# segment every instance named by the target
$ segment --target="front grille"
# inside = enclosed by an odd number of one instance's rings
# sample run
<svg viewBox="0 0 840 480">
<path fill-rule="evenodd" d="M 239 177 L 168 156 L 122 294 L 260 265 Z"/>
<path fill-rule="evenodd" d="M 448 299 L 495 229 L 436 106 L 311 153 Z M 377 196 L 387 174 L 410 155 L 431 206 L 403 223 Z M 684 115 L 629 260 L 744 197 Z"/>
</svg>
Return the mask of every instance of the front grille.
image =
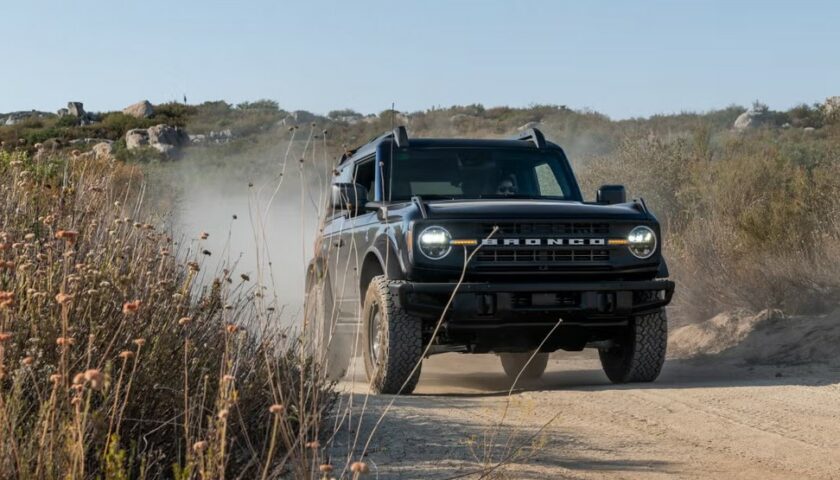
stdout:
<svg viewBox="0 0 840 480">
<path fill-rule="evenodd" d="M 499 230 L 494 234 L 494 238 L 507 236 L 530 235 L 540 236 L 541 235 L 549 236 L 560 235 L 605 235 L 609 233 L 610 229 L 608 223 L 578 222 L 501 222 L 497 223 L 481 223 L 481 232 L 484 237 L 488 236 L 497 225 Z"/>
<path fill-rule="evenodd" d="M 512 263 L 516 264 L 525 263 L 543 264 L 607 262 L 610 258 L 609 250 L 602 248 L 551 249 L 537 249 L 482 246 L 475 255 L 474 260 L 477 264 L 487 264 Z"/>
</svg>

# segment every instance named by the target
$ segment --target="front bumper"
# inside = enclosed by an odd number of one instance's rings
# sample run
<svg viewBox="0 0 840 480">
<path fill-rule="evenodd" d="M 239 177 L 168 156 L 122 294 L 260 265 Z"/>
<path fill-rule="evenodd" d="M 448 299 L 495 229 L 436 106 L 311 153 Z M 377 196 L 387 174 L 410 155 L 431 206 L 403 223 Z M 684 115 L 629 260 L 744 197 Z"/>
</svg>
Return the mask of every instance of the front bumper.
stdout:
<svg viewBox="0 0 840 480">
<path fill-rule="evenodd" d="M 458 287 L 453 283 L 391 282 L 390 289 L 396 296 L 401 307 L 413 314 L 423 317 L 438 317 L 446 311 L 448 327 L 493 328 L 509 326 L 543 325 L 556 322 L 561 317 L 566 325 L 572 322 L 584 325 L 599 325 L 620 324 L 630 317 L 660 308 L 670 303 L 674 290 L 674 282 L 665 280 L 571 283 L 498 283 L 478 282 L 462 283 Z"/>
</svg>

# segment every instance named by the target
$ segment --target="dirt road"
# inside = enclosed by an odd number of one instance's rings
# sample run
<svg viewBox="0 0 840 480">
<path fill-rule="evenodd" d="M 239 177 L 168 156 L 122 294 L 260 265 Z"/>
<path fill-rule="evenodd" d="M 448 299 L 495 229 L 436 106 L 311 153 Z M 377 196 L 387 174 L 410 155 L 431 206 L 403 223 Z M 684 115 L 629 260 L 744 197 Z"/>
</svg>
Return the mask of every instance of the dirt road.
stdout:
<svg viewBox="0 0 840 480">
<path fill-rule="evenodd" d="M 550 363 L 548 372 L 538 384 L 525 385 L 508 398 L 508 385 L 496 357 L 447 354 L 425 361 L 419 386 L 414 396 L 398 397 L 373 438 L 366 459 L 371 468 L 371 478 L 479 478 L 475 471 L 509 457 L 508 463 L 493 471 L 495 478 L 764 478 L 840 478 L 840 369 L 821 366 L 747 368 L 723 363 L 708 365 L 670 360 L 657 384 L 618 386 L 609 384 L 592 352 L 561 355 Z M 364 406 L 366 388 L 362 373 L 355 380 L 342 382 L 344 404 L 352 400 L 352 418 L 347 418 L 332 447 L 333 463 L 341 466 L 357 433 L 356 457 L 360 453 L 374 423 L 393 396 L 369 396 Z M 503 427 L 493 434 L 509 401 L 509 408 Z"/>
</svg>

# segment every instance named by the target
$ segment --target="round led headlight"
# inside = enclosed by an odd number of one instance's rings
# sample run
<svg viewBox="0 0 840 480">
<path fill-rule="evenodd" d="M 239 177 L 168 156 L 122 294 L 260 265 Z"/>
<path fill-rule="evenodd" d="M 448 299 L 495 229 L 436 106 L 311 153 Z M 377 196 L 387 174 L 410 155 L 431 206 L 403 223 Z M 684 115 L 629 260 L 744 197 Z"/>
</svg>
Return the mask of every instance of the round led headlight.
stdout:
<svg viewBox="0 0 840 480">
<path fill-rule="evenodd" d="M 448 255 L 451 250 L 451 236 L 447 230 L 438 226 L 430 226 L 423 230 L 418 237 L 418 244 L 420 252 L 426 257 L 433 260 L 439 260 Z"/>
<path fill-rule="evenodd" d="M 652 256 L 655 251 L 657 244 L 656 234 L 651 228 L 644 226 L 637 226 L 632 230 L 628 236 L 628 248 L 633 255 L 640 259 L 646 259 Z"/>
</svg>

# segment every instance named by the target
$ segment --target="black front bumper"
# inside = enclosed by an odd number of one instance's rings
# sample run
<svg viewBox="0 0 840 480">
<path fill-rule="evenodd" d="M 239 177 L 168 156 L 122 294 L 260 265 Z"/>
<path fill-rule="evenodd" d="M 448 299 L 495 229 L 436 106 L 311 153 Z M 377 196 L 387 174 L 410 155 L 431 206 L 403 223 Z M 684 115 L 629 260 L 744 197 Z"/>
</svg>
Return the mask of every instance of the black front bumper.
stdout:
<svg viewBox="0 0 840 480">
<path fill-rule="evenodd" d="M 459 284 L 447 283 L 392 282 L 390 288 L 397 297 L 401 307 L 413 314 L 423 317 L 440 317 L 451 297 L 451 303 L 446 310 L 448 327 L 489 328 L 553 324 L 561 317 L 566 325 L 571 322 L 590 325 L 621 324 L 629 317 L 657 309 L 670 303 L 674 290 L 674 282 L 666 280 L 647 280 L 643 281 L 618 281 L 575 283 L 495 283 L 475 282 Z"/>
</svg>

